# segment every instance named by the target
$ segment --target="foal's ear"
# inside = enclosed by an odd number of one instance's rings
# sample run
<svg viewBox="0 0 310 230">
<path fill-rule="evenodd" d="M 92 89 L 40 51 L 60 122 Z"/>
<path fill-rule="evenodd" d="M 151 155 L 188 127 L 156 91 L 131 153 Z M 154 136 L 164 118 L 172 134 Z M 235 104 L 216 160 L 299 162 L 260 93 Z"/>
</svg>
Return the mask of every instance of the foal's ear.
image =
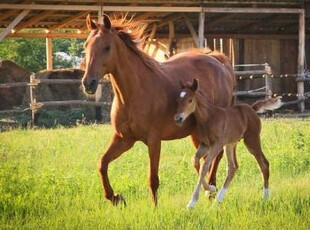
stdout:
<svg viewBox="0 0 310 230">
<path fill-rule="evenodd" d="M 187 88 L 186 87 L 186 86 L 180 79 L 179 83 L 181 87 L 181 89 Z"/>
<path fill-rule="evenodd" d="M 195 78 L 195 80 L 194 78 L 191 86 L 191 90 L 195 92 L 198 88 L 198 79 Z"/>
<path fill-rule="evenodd" d="M 103 21 L 105 28 L 109 30 L 110 28 L 111 30 L 111 21 L 108 15 L 104 14 L 103 15 Z"/>
<path fill-rule="evenodd" d="M 97 26 L 95 22 L 91 19 L 90 14 L 88 14 L 86 18 L 86 23 L 88 30 L 92 30 L 97 29 Z"/>
</svg>

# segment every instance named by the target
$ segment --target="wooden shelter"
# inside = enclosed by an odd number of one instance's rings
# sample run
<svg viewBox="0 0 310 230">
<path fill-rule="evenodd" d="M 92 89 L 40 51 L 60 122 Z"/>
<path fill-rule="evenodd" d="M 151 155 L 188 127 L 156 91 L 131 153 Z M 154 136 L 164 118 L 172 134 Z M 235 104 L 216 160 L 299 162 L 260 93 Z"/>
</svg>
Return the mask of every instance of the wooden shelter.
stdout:
<svg viewBox="0 0 310 230">
<path fill-rule="evenodd" d="M 52 47 L 51 39 L 55 37 L 86 38 L 87 34 L 85 19 L 86 15 L 91 13 L 93 17 L 101 17 L 103 12 L 117 18 L 125 14 L 137 20 L 145 20 L 148 24 L 147 31 L 149 35 L 149 39 L 145 49 L 149 49 L 151 44 L 155 44 L 155 50 L 161 47 L 172 54 L 177 46 L 178 51 L 194 47 L 203 47 L 207 45 L 212 48 L 221 49 L 233 58 L 235 63 L 247 63 L 270 62 L 276 74 L 296 74 L 301 78 L 305 78 L 307 59 L 310 65 L 309 44 L 307 37 L 310 33 L 310 0 L 304 0 L 215 0 L 156 0 L 150 1 L 142 0 L 42 0 L 0 0 L 0 41 L 6 37 L 40 37 L 46 38 L 47 50 L 47 69 L 52 69 Z M 304 94 L 304 84 L 302 80 L 298 83 L 298 97 Z M 290 81 L 284 80 L 279 87 L 292 87 Z M 304 103 L 300 103 L 299 107 L 300 111 L 304 111 Z"/>
</svg>

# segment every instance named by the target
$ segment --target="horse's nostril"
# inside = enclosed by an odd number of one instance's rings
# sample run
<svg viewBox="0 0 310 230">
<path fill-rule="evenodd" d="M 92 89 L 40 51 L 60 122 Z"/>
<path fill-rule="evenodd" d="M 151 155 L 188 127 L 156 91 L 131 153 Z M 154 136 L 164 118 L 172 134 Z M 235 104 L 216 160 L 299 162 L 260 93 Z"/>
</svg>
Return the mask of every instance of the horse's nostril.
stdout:
<svg viewBox="0 0 310 230">
<path fill-rule="evenodd" d="M 179 123 L 183 121 L 182 116 L 176 115 L 174 119 L 176 123 L 177 122 Z"/>
<path fill-rule="evenodd" d="M 90 83 L 90 88 L 92 88 L 96 86 L 97 82 L 94 78 Z"/>
</svg>

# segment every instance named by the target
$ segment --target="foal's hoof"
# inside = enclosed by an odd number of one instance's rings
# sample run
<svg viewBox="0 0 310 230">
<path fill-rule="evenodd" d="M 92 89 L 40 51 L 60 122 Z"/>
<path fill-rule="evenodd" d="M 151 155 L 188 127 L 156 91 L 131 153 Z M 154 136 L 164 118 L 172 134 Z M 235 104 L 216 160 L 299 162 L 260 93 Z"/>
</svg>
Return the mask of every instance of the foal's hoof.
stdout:
<svg viewBox="0 0 310 230">
<path fill-rule="evenodd" d="M 112 201 L 113 205 L 116 206 L 120 204 L 124 205 L 125 206 L 127 205 L 126 202 L 124 198 L 121 194 L 115 194 Z"/>
<path fill-rule="evenodd" d="M 210 200 L 214 200 L 215 199 L 217 194 L 217 190 L 215 186 L 213 186 L 212 191 L 206 190 L 205 192 L 205 196 Z"/>
</svg>

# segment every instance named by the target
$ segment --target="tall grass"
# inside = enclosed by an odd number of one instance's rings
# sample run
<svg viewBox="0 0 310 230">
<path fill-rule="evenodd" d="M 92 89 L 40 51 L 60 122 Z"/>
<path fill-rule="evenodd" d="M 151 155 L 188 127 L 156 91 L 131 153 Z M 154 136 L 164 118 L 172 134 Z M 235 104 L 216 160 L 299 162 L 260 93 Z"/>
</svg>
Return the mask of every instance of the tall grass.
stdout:
<svg viewBox="0 0 310 230">
<path fill-rule="evenodd" d="M 124 195 L 127 202 L 127 207 L 114 207 L 104 199 L 99 176 L 97 170 L 97 163 L 100 156 L 107 147 L 112 133 L 112 128 L 108 125 L 79 126 L 74 128 L 65 128 L 33 130 L 17 130 L 0 133 L 0 229 L 239 229 L 310 229 L 310 120 L 297 120 L 271 119 L 263 121 L 262 142 L 264 151 L 270 163 L 271 171 L 270 183 L 271 197 L 267 202 L 262 199 L 262 179 L 255 160 L 246 150 L 242 142 L 238 146 L 238 160 L 240 166 L 223 202 L 219 204 L 215 204 L 204 197 L 203 192 L 194 210 L 189 210 L 185 208 L 197 180 L 197 176 L 190 162 L 194 149 L 188 139 L 163 142 L 160 169 L 159 205 L 155 209 L 152 203 L 147 183 L 148 167 L 148 158 L 147 147 L 138 142 L 133 148 L 111 164 L 109 168 L 110 181 L 115 191 Z M 226 159 L 222 160 L 218 173 L 218 185 L 222 184 L 226 175 Z"/>
</svg>

